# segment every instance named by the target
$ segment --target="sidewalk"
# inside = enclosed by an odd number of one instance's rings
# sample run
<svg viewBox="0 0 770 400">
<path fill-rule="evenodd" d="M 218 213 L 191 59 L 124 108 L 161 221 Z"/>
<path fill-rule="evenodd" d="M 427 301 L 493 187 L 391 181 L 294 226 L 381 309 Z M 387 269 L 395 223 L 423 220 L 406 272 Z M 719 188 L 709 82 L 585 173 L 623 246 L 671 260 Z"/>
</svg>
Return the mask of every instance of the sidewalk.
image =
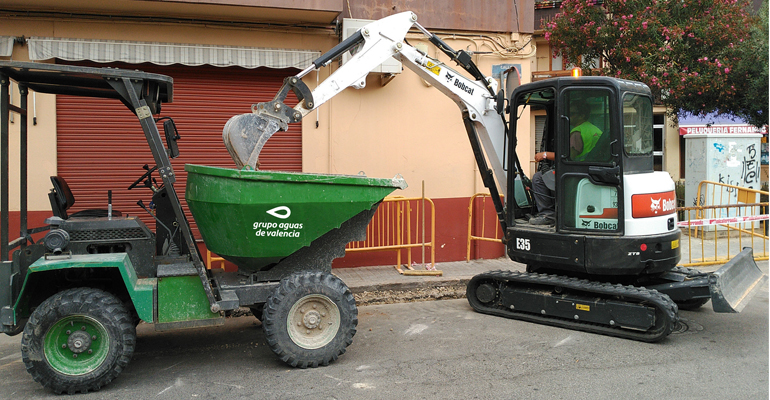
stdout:
<svg viewBox="0 0 770 400">
<path fill-rule="evenodd" d="M 354 295 L 366 292 L 397 291 L 408 291 L 434 287 L 465 286 L 470 279 L 477 274 L 491 270 L 524 270 L 524 265 L 504 258 L 485 260 L 477 260 L 436 263 L 436 269 L 443 271 L 443 276 L 411 276 L 399 274 L 393 265 L 387 266 L 358 267 L 354 268 L 336 268 L 331 271 L 346 283 Z M 414 266 L 415 270 L 424 267 Z"/>
<path fill-rule="evenodd" d="M 504 270 L 525 271 L 525 265 L 510 260 L 506 256 L 496 259 L 487 260 L 481 259 L 477 260 L 436 263 L 436 269 L 443 271 L 443 276 L 411 276 L 399 274 L 393 265 L 349 268 L 336 268 L 331 271 L 346 283 L 360 304 L 366 304 L 388 302 L 404 302 L 431 299 L 464 297 L 465 287 L 470 279 L 477 274 L 492 270 Z M 693 239 L 692 257 L 695 262 L 700 258 L 702 252 L 713 256 L 716 246 L 720 255 L 727 255 L 727 239 L 709 240 Z M 682 253 L 681 263 L 688 262 L 691 238 L 683 234 L 681 239 Z M 742 249 L 735 238 L 731 238 L 730 259 Z M 706 273 L 717 270 L 722 264 L 697 267 Z M 763 244 L 754 242 L 755 252 L 767 251 Z M 424 267 L 415 266 L 416 270 Z M 741 243 L 746 246 L 750 243 Z M 720 242 L 720 246 L 715 245 Z"/>
</svg>

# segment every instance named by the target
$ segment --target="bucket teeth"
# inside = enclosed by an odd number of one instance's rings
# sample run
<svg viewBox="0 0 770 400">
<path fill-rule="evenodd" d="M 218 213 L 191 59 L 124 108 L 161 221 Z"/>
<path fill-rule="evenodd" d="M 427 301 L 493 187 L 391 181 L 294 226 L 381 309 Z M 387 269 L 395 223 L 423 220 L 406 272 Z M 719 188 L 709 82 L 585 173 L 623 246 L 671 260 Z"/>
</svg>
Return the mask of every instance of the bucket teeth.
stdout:
<svg viewBox="0 0 770 400">
<path fill-rule="evenodd" d="M 229 119 L 223 130 L 223 140 L 228 151 L 239 169 L 249 165 L 253 170 L 258 170 L 258 157 L 263 147 L 269 138 L 278 131 L 284 131 L 288 129 L 288 125 L 279 119 L 268 115 L 260 114 L 251 113 L 237 115 Z"/>
</svg>

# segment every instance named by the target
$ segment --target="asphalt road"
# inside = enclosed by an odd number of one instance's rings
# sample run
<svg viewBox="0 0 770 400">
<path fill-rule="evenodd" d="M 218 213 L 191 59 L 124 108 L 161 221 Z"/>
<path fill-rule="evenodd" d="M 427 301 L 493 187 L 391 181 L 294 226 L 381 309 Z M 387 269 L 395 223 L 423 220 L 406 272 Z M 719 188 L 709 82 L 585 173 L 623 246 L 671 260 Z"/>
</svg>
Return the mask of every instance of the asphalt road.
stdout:
<svg viewBox="0 0 770 400">
<path fill-rule="evenodd" d="M 697 312 L 681 311 L 680 316 L 690 329 L 671 335 L 661 343 L 649 344 L 538 325 L 474 313 L 463 299 L 360 307 L 358 332 L 347 352 L 335 363 L 327 367 L 303 370 L 293 369 L 280 362 L 267 347 L 259 322 L 251 316 L 229 319 L 224 327 L 160 333 L 153 332 L 152 326 L 140 325 L 137 351 L 127 369 L 107 388 L 85 395 L 76 395 L 78 399 L 409 399 L 421 398 L 538 399 L 768 399 L 768 290 L 766 284 L 741 314 L 715 314 L 708 304 Z M 21 399 L 59 398 L 35 383 L 24 369 L 19 350 L 19 337 L 0 336 L 0 398 Z"/>
</svg>

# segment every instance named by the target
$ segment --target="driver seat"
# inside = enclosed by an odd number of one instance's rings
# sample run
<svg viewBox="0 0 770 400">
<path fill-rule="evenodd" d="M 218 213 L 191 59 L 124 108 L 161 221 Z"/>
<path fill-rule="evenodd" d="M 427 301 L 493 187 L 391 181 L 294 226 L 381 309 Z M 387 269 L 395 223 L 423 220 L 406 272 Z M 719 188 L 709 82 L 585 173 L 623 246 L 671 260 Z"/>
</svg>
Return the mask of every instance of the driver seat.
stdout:
<svg viewBox="0 0 770 400">
<path fill-rule="evenodd" d="M 67 211 L 75 203 L 75 199 L 67 183 L 63 177 L 57 176 L 50 176 L 53 188 L 49 193 L 49 198 L 54 216 L 61 218 L 66 220 L 71 217 L 107 217 L 108 210 L 104 209 L 93 209 L 78 211 L 69 216 Z M 122 216 L 121 212 L 113 210 L 112 216 Z"/>
</svg>

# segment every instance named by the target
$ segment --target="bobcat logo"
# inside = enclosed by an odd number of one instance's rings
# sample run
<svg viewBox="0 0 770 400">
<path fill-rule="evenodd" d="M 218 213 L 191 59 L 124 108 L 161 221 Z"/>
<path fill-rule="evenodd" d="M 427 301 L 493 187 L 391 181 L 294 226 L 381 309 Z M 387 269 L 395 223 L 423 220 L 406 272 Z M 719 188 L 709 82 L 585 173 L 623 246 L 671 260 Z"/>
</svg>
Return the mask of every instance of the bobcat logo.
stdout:
<svg viewBox="0 0 770 400">
<path fill-rule="evenodd" d="M 584 228 L 589 227 L 589 226 L 591 222 L 590 220 L 581 220 L 582 225 Z"/>
<path fill-rule="evenodd" d="M 447 73 L 445 77 L 448 82 L 452 80 L 454 77 L 454 75 L 449 73 Z"/>
<path fill-rule="evenodd" d="M 651 198 L 651 211 L 653 211 L 656 215 L 660 209 L 661 211 L 661 199 L 663 198 L 660 198 L 656 200 Z"/>
</svg>

